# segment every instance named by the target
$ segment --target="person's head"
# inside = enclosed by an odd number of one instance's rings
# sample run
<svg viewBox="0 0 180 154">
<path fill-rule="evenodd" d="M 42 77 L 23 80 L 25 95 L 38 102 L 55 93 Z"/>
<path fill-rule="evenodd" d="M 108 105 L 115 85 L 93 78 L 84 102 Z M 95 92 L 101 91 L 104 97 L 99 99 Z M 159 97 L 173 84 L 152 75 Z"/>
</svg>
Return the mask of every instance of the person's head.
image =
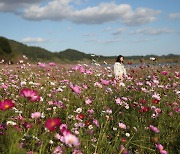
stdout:
<svg viewBox="0 0 180 154">
<path fill-rule="evenodd" d="M 116 60 L 116 62 L 123 63 L 124 59 L 125 58 L 121 55 L 119 55 Z"/>
</svg>

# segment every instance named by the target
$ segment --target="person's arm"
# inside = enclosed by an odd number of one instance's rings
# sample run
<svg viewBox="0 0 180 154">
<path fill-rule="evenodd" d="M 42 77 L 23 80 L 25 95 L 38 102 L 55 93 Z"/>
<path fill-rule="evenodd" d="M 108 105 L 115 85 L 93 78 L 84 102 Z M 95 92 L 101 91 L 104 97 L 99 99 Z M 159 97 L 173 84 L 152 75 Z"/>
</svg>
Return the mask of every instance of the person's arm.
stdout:
<svg viewBox="0 0 180 154">
<path fill-rule="evenodd" d="M 114 65 L 114 73 L 116 77 L 118 74 L 118 64 L 116 62 Z"/>
<path fill-rule="evenodd" d="M 127 72 L 125 68 L 124 69 L 124 76 L 126 77 L 127 76 Z"/>
</svg>

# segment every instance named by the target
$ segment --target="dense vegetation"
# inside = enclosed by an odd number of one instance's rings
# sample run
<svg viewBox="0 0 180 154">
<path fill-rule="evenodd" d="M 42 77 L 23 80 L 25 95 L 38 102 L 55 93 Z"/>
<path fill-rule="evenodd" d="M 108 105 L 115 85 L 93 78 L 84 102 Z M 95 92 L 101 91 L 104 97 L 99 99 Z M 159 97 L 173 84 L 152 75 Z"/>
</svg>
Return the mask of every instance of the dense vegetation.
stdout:
<svg viewBox="0 0 180 154">
<path fill-rule="evenodd" d="M 179 66 L 172 67 L 168 66 L 139 67 L 127 69 L 128 76 L 124 79 L 124 83 L 118 84 L 113 78 L 112 69 L 108 67 L 103 67 L 96 65 L 93 67 L 86 65 L 64 65 L 46 64 L 42 63 L 38 64 L 0 65 L 0 153 L 5 154 L 47 154 L 51 153 L 56 154 L 83 154 L 103 154 L 125 154 L 129 153 L 138 154 L 176 154 L 180 153 L 180 136 L 179 132 L 180 128 L 180 116 L 179 118 L 180 109 L 179 105 L 180 101 L 180 80 Z"/>
</svg>

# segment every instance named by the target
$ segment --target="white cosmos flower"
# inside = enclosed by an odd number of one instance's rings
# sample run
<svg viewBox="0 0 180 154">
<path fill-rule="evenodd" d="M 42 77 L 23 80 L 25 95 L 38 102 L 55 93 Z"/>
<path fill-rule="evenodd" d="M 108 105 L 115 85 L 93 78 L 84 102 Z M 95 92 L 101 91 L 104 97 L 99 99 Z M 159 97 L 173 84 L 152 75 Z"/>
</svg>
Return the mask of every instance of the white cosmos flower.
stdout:
<svg viewBox="0 0 180 154">
<path fill-rule="evenodd" d="M 82 112 L 82 108 L 77 108 L 76 111 L 73 112 L 77 113 L 81 113 Z"/>
</svg>

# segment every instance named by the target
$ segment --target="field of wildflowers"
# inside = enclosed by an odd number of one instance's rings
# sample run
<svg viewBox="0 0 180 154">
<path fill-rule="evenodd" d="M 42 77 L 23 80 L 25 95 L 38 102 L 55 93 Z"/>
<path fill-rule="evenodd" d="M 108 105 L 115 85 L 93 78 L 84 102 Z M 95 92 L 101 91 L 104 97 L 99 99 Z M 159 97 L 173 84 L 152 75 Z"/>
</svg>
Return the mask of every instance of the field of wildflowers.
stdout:
<svg viewBox="0 0 180 154">
<path fill-rule="evenodd" d="M 172 66 L 151 66 L 129 67 L 127 70 L 128 76 L 124 81 L 125 86 L 118 87 L 116 82 L 113 77 L 112 67 L 102 67 L 96 63 L 92 66 L 86 65 L 63 65 L 52 63 L 46 64 L 42 63 L 34 64 L 22 64 L 13 65 L 0 65 L 0 153 L 5 154 L 38 154 L 36 153 L 44 154 L 48 153 L 58 154 L 65 153 L 82 154 L 80 153 L 89 154 L 116 154 L 120 153 L 125 154 L 131 153 L 136 154 L 152 154 L 156 153 L 165 154 L 176 154 L 180 153 L 179 145 L 180 141 L 180 121 L 179 114 L 180 110 L 179 106 L 180 100 L 180 80 L 179 65 Z"/>
</svg>

